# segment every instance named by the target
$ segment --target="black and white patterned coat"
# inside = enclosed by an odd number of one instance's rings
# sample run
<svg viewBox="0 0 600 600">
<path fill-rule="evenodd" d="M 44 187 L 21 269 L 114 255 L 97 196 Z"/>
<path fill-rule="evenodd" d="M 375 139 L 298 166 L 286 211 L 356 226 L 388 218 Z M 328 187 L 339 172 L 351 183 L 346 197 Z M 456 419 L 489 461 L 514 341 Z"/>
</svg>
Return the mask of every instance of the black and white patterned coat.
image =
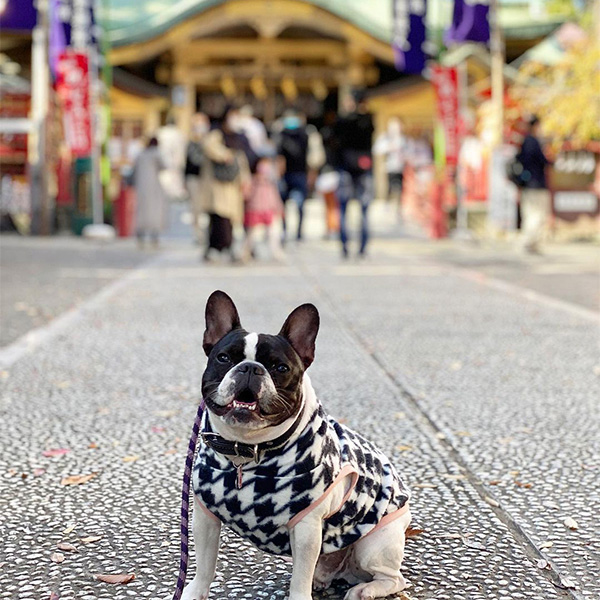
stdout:
<svg viewBox="0 0 600 600">
<path fill-rule="evenodd" d="M 270 553 L 291 555 L 288 530 L 330 493 L 334 486 L 350 477 L 350 484 L 339 507 L 323 521 L 322 554 L 330 553 L 349 546 L 375 529 L 378 524 L 387 522 L 407 511 L 409 494 L 388 458 L 368 440 L 328 416 L 319 402 L 315 398 L 303 408 L 311 414 L 299 435 L 294 435 L 283 448 L 265 455 L 260 463 L 251 462 L 243 466 L 241 489 L 236 489 L 237 468 L 230 460 L 203 443 L 199 449 L 193 472 L 193 489 L 201 509 L 207 510 L 227 526 L 262 550 Z M 203 426 L 206 430 L 208 417 L 205 413 Z"/>
</svg>

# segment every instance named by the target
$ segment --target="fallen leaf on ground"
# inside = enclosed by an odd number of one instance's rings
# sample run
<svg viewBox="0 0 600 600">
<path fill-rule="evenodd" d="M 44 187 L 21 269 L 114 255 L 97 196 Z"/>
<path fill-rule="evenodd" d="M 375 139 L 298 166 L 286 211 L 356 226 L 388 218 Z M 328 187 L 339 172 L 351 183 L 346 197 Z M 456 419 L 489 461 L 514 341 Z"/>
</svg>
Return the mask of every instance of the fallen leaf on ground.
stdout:
<svg viewBox="0 0 600 600">
<path fill-rule="evenodd" d="M 479 550 L 484 551 L 489 551 L 489 549 L 482 543 L 476 540 L 474 540 L 470 539 L 465 536 L 463 536 L 463 544 L 468 547 L 470 548 Z"/>
<path fill-rule="evenodd" d="M 548 562 L 544 559 L 539 559 L 536 564 L 539 569 L 544 569 L 548 567 Z"/>
<path fill-rule="evenodd" d="M 532 487 L 533 485 L 532 483 L 526 482 L 522 482 L 518 480 L 515 480 L 514 484 L 520 487 L 528 489 Z"/>
<path fill-rule="evenodd" d="M 55 553 L 52 553 L 50 559 L 54 562 L 59 564 L 63 562 L 65 558 L 63 554 L 59 552 L 54 552 Z"/>
<path fill-rule="evenodd" d="M 75 528 L 75 524 L 70 524 L 64 529 L 62 533 L 66 535 L 67 534 L 71 533 Z"/>
<path fill-rule="evenodd" d="M 553 546 L 553 542 L 551 541 L 544 541 L 546 542 L 542 542 L 539 547 L 540 550 L 550 548 Z"/>
<path fill-rule="evenodd" d="M 456 434 L 457 436 L 462 437 L 470 437 L 472 434 L 470 432 L 466 431 L 457 431 Z"/>
<path fill-rule="evenodd" d="M 446 479 L 455 480 L 461 480 L 466 478 L 466 476 L 461 474 L 457 474 L 446 473 L 442 474 Z"/>
<path fill-rule="evenodd" d="M 102 535 L 99 535 L 95 536 L 89 536 L 82 538 L 80 538 L 80 541 L 84 544 L 88 544 L 96 542 L 102 539 Z"/>
<path fill-rule="evenodd" d="M 95 579 L 108 583 L 116 584 L 118 583 L 122 584 L 130 582 L 135 579 L 135 573 L 131 573 L 127 574 L 94 574 Z"/>
<path fill-rule="evenodd" d="M 406 530 L 405 533 L 405 537 L 409 538 L 418 536 L 418 535 L 422 534 L 426 530 L 417 528 L 413 528 L 409 526 Z"/>
<path fill-rule="evenodd" d="M 414 448 L 412 446 L 408 445 L 399 445 L 395 447 L 397 451 L 404 452 L 410 451 Z"/>
<path fill-rule="evenodd" d="M 98 447 L 97 443 L 93 442 L 88 445 L 88 449 L 97 449 Z"/>
<path fill-rule="evenodd" d="M 499 503 L 494 499 L 490 497 L 487 496 L 483 498 L 487 503 L 494 507 L 499 507 Z"/>
<path fill-rule="evenodd" d="M 153 433 L 161 433 L 166 431 L 167 430 L 163 427 L 159 426 L 154 426 L 150 428 Z"/>
<path fill-rule="evenodd" d="M 68 552 L 78 552 L 78 549 L 72 544 L 68 542 L 61 542 L 57 544 L 57 548 L 60 550 Z"/>
<path fill-rule="evenodd" d="M 560 585 L 566 589 L 573 589 L 577 588 L 577 586 L 576 582 L 572 579 L 568 577 L 564 577 L 560 579 Z"/>
<path fill-rule="evenodd" d="M 405 412 L 397 412 L 394 414 L 394 418 L 397 419 L 405 419 L 406 417 L 406 416 Z"/>
<path fill-rule="evenodd" d="M 139 458 L 139 456 L 137 455 L 131 455 L 123 457 L 123 462 L 129 463 L 137 461 Z"/>
<path fill-rule="evenodd" d="M 493 480 L 489 482 L 489 485 L 495 486 L 500 484 L 501 482 L 501 480 Z"/>
<path fill-rule="evenodd" d="M 52 457 L 61 456 L 66 454 L 70 452 L 70 449 L 66 448 L 52 448 L 54 449 L 49 449 L 42 452 L 43 457 Z"/>
<path fill-rule="evenodd" d="M 97 471 L 92 473 L 84 475 L 75 475 L 66 477 L 61 480 L 61 485 L 65 486 L 70 485 L 77 485 L 86 483 L 98 475 Z"/>
<path fill-rule="evenodd" d="M 42 475 L 46 472 L 46 470 L 42 468 L 37 468 L 33 470 L 33 475 L 34 477 L 38 477 Z"/>
<path fill-rule="evenodd" d="M 514 477 L 518 476 L 520 473 L 520 471 L 518 470 L 512 470 L 514 471 L 510 471 L 509 474 Z"/>
<path fill-rule="evenodd" d="M 437 488 L 437 485 L 433 484 L 423 483 L 425 484 L 413 484 L 412 487 L 415 488 L 421 488 L 430 489 Z"/>
<path fill-rule="evenodd" d="M 563 522 L 563 524 L 567 527 L 572 530 L 577 530 L 578 528 L 578 523 L 571 517 L 566 517 Z"/>
</svg>

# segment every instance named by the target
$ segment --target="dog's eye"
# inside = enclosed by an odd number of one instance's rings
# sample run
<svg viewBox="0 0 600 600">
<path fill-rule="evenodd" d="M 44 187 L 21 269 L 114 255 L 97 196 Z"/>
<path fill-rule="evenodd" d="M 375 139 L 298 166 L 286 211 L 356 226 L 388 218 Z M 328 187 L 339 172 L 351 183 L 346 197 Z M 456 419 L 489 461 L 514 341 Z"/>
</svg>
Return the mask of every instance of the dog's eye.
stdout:
<svg viewBox="0 0 600 600">
<path fill-rule="evenodd" d="M 218 362 L 225 364 L 230 362 L 230 359 L 228 355 L 224 353 L 219 353 L 216 358 Z"/>
<path fill-rule="evenodd" d="M 290 370 L 288 366 L 284 364 L 279 364 L 276 368 L 276 370 L 280 373 L 286 373 Z"/>
</svg>

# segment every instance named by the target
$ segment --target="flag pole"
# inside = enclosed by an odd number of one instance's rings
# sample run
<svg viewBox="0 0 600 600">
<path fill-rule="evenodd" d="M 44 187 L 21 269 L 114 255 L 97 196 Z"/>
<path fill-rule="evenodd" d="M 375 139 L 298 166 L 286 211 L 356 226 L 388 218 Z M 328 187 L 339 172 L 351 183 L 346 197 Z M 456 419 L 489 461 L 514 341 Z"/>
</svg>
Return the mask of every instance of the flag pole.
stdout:
<svg viewBox="0 0 600 600">
<path fill-rule="evenodd" d="M 504 100 L 504 46 L 499 19 L 498 4 L 498 0 L 490 0 L 489 18 L 490 26 L 491 79 L 491 91 L 494 120 L 494 127 L 493 146 L 496 147 L 502 144 L 503 140 Z"/>
</svg>

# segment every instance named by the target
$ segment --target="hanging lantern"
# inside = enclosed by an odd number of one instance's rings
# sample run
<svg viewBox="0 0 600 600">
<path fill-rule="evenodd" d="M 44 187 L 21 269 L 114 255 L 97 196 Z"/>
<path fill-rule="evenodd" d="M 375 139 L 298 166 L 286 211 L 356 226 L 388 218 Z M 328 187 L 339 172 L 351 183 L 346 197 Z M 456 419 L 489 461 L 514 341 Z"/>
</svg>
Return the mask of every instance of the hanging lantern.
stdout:
<svg viewBox="0 0 600 600">
<path fill-rule="evenodd" d="M 253 76 L 250 81 L 250 88 L 254 96 L 259 100 L 265 100 L 268 95 L 268 91 L 263 78 L 258 76 Z"/>
<path fill-rule="evenodd" d="M 281 82 L 280 86 L 283 94 L 287 101 L 291 101 L 295 100 L 298 96 L 298 92 L 296 84 L 294 80 L 290 77 L 284 77 Z"/>
<path fill-rule="evenodd" d="M 231 99 L 237 95 L 237 90 L 236 85 L 232 77 L 228 75 L 221 77 L 220 83 L 220 87 L 222 92 L 226 98 Z"/>
<path fill-rule="evenodd" d="M 327 97 L 328 93 L 328 89 L 323 80 L 319 79 L 314 79 L 311 83 L 311 90 L 314 96 L 317 100 L 322 101 Z"/>
</svg>

